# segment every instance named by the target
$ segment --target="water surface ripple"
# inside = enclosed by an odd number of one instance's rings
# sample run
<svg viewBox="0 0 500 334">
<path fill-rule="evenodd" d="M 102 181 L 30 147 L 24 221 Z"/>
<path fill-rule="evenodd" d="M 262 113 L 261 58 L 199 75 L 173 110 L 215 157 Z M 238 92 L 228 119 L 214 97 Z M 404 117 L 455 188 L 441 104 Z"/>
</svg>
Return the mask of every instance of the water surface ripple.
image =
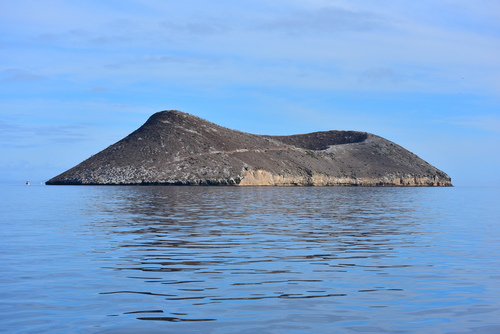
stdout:
<svg viewBox="0 0 500 334">
<path fill-rule="evenodd" d="M 329 188 L 141 187 L 8 187 L 10 192 L 2 190 L 3 199 L 10 205 L 2 210 L 2 267 L 1 331 L 31 333 L 182 333 L 500 333 L 500 279 L 498 253 L 500 240 L 498 193 L 496 188 Z"/>
</svg>

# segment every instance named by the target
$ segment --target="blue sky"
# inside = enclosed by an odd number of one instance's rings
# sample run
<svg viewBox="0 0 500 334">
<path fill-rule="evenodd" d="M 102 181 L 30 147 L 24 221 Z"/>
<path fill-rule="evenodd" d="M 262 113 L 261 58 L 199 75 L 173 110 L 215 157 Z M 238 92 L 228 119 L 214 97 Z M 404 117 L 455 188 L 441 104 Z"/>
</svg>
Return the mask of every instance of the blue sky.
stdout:
<svg viewBox="0 0 500 334">
<path fill-rule="evenodd" d="M 178 109 L 234 129 L 254 133 L 283 135 L 328 130 L 355 130 L 371 132 L 400 144 L 450 175 L 455 185 L 500 185 L 500 2 L 493 0 L 390 1 L 292 0 L 211 1 L 125 0 L 116 1 L 0 0 L 0 183 L 42 182 L 73 166 L 122 138 L 140 126 L 157 110 Z"/>
</svg>

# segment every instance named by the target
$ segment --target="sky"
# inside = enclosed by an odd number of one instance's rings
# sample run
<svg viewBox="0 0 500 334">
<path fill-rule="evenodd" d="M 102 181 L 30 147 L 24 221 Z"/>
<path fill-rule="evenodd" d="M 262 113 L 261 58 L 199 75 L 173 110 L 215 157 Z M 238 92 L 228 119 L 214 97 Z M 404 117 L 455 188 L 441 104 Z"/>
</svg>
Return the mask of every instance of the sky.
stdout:
<svg viewBox="0 0 500 334">
<path fill-rule="evenodd" d="M 401 145 L 448 174 L 455 186 L 500 186 L 500 2 L 496 0 L 420 0 L 377 0 L 253 0 L 185 1 L 153 0 L 63 1 L 0 0 L 0 184 L 41 183 L 66 170 L 121 139 L 139 127 L 155 112 L 174 108 L 236 130 L 260 134 L 286 135 L 329 130 L 353 130 L 371 132 Z"/>
</svg>

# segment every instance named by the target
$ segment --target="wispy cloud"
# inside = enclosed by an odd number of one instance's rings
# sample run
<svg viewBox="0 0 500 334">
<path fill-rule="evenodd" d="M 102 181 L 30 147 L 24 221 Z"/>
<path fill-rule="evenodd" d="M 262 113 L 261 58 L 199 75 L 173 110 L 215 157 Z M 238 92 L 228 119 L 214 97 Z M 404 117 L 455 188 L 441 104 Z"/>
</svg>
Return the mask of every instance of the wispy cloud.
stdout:
<svg viewBox="0 0 500 334">
<path fill-rule="evenodd" d="M 372 30 L 383 25 L 384 19 L 379 15 L 371 12 L 357 11 L 336 7 L 327 7 L 313 10 L 305 10 L 293 13 L 287 16 L 280 17 L 260 25 L 260 28 L 266 30 L 274 30 L 294 35 L 308 33 L 312 32 L 317 33 L 329 33 L 336 32 L 355 31 L 359 32 Z"/>
<path fill-rule="evenodd" d="M 500 116 L 498 115 L 487 114 L 485 115 L 466 116 L 456 117 L 452 118 L 449 122 L 452 124 L 461 126 L 480 130 L 490 132 L 500 133 Z"/>
<path fill-rule="evenodd" d="M 204 36 L 208 35 L 225 33 L 232 30 L 230 26 L 224 23 L 217 20 L 201 20 L 197 21 L 183 21 L 179 22 L 173 21 L 164 21 L 160 22 L 160 27 L 165 30 L 170 32 Z"/>
<path fill-rule="evenodd" d="M 109 89 L 104 87 L 94 87 L 89 90 L 90 93 L 104 93 L 109 92 Z"/>
<path fill-rule="evenodd" d="M 395 72 L 395 70 L 389 67 L 379 67 L 375 68 L 371 68 L 364 71 L 360 74 L 358 79 L 360 83 L 364 85 L 371 86 L 383 83 L 395 84 L 401 81 L 404 77 L 400 74 Z"/>
<path fill-rule="evenodd" d="M 51 143 L 59 143 L 64 144 L 80 142 L 90 139 L 85 130 L 89 124 L 64 125 L 38 125 L 28 124 L 28 125 L 2 121 L 0 121 L 0 146 L 5 147 L 18 148 L 35 147 L 48 142 Z"/>
<path fill-rule="evenodd" d="M 36 40 L 49 45 L 68 45 L 78 46 L 78 48 L 93 46 L 121 45 L 133 42 L 138 38 L 133 34 L 129 34 L 117 32 L 110 30 L 106 32 L 98 31 L 95 32 L 81 29 L 73 29 L 66 32 L 50 33 L 43 33 L 37 36 Z"/>
<path fill-rule="evenodd" d="M 44 76 L 38 75 L 26 70 L 22 69 L 14 68 L 10 68 L 0 72 L 0 81 L 6 83 L 12 83 L 27 82 L 44 80 L 45 78 Z"/>
</svg>

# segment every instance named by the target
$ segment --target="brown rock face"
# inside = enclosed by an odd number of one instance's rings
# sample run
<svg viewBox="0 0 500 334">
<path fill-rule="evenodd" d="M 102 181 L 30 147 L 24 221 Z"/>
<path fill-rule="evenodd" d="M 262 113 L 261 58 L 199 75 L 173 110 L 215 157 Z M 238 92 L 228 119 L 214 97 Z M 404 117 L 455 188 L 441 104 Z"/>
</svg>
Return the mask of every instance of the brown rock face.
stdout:
<svg viewBox="0 0 500 334">
<path fill-rule="evenodd" d="M 171 110 L 156 113 L 140 128 L 121 140 L 65 172 L 49 180 L 45 184 L 120 185 L 154 184 L 175 185 L 239 185 L 243 186 L 260 185 L 286 186 L 295 185 L 338 186 L 452 186 L 450 177 L 402 147 L 381 137 L 364 132 L 350 131 L 328 131 L 288 136 L 272 136 L 256 135 L 228 129 L 180 111 Z"/>
</svg>

